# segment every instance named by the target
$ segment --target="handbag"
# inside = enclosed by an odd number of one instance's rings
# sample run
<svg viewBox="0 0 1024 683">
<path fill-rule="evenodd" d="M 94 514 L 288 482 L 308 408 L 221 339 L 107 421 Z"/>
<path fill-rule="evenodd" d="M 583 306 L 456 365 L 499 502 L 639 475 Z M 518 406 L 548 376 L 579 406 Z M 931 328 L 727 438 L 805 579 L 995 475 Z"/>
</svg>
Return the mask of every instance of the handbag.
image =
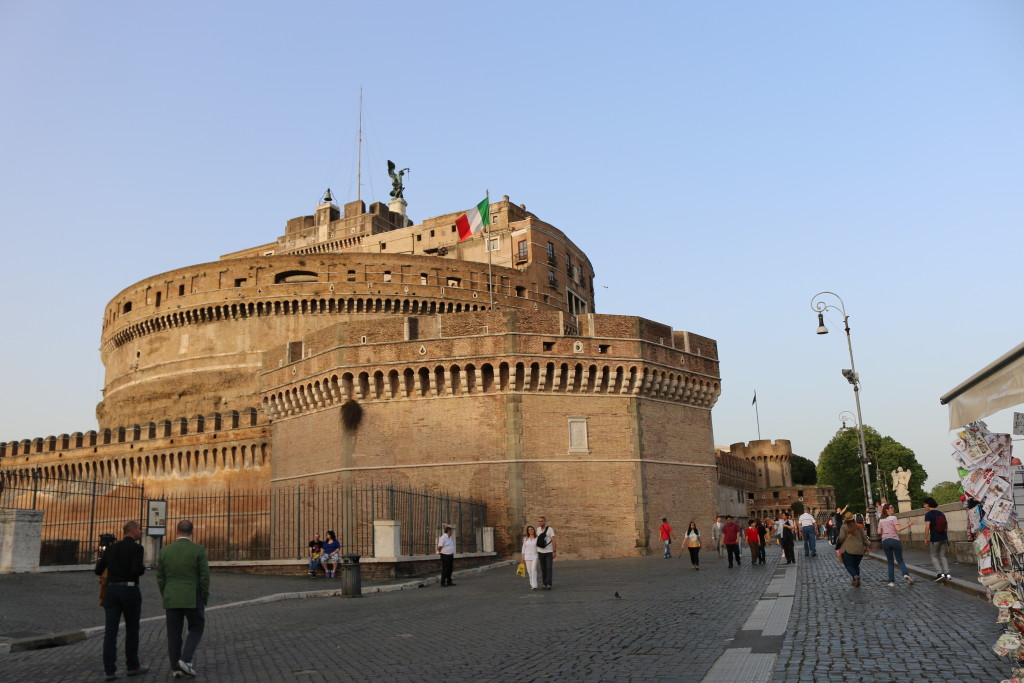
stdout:
<svg viewBox="0 0 1024 683">
<path fill-rule="evenodd" d="M 107 585 L 109 578 L 108 571 L 109 570 L 105 569 L 99 577 L 100 592 L 99 593 L 99 605 L 103 607 Z"/>
<path fill-rule="evenodd" d="M 521 561 L 518 565 L 516 572 L 516 575 L 520 577 L 526 577 L 527 573 L 525 563 Z"/>
</svg>

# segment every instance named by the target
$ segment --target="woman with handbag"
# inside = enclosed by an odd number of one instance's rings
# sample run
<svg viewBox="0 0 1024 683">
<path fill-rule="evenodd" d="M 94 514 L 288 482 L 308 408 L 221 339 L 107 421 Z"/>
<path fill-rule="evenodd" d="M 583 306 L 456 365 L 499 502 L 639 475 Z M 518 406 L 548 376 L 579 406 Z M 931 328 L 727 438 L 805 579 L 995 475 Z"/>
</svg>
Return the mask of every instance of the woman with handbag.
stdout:
<svg viewBox="0 0 1024 683">
<path fill-rule="evenodd" d="M 692 569 L 699 571 L 699 554 L 701 546 L 700 534 L 694 521 L 691 521 L 685 534 L 685 541 L 684 541 L 691 558 Z"/>
<path fill-rule="evenodd" d="M 526 526 L 526 533 L 522 546 L 522 563 L 525 564 L 529 579 L 531 590 L 537 590 L 538 586 L 538 576 L 537 578 L 538 566 L 537 537 L 535 526 Z"/>
<path fill-rule="evenodd" d="M 842 563 L 852 578 L 851 586 L 857 587 L 861 586 L 860 565 L 864 556 L 870 549 L 869 542 L 863 527 L 857 523 L 852 513 L 846 512 L 845 517 L 845 523 L 838 536 L 837 554 L 840 555 Z"/>
</svg>

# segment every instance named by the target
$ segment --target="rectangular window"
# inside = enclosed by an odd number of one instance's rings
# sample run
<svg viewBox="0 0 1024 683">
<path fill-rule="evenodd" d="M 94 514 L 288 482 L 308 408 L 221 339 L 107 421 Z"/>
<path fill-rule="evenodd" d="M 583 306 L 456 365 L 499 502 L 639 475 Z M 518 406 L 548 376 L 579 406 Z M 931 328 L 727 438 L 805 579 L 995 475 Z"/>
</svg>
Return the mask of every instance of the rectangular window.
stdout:
<svg viewBox="0 0 1024 683">
<path fill-rule="evenodd" d="M 430 237 L 434 237 L 435 236 L 435 232 L 434 230 L 430 230 Z"/>
<path fill-rule="evenodd" d="M 552 342 L 548 341 L 546 342 L 542 342 L 543 346 L 543 350 L 546 352 L 549 352 L 554 350 L 555 342 Z"/>
<path fill-rule="evenodd" d="M 356 280 L 355 275 L 356 271 L 354 270 L 348 270 L 347 273 L 347 281 L 350 282 L 355 282 Z"/>
<path fill-rule="evenodd" d="M 547 255 L 549 262 L 554 261 L 555 257 L 554 247 L 553 243 L 549 242 L 547 244 Z"/>
<path fill-rule="evenodd" d="M 487 251 L 495 251 L 499 250 L 500 244 L 500 237 L 493 237 L 488 239 L 487 247 Z"/>
<path fill-rule="evenodd" d="M 607 354 L 610 348 L 610 345 L 606 344 L 599 344 L 598 349 L 600 354 Z"/>
<path fill-rule="evenodd" d="M 428 283 L 428 274 L 426 273 L 421 273 L 420 276 L 420 284 L 423 285 L 427 285 Z"/>
<path fill-rule="evenodd" d="M 388 283 L 392 282 L 392 276 L 391 271 L 384 271 L 383 276 L 383 282 Z"/>
<path fill-rule="evenodd" d="M 517 260 L 521 262 L 528 260 L 528 244 L 526 240 L 520 240 L 517 244 Z"/>
<path fill-rule="evenodd" d="M 569 453 L 589 453 L 588 440 L 587 417 L 568 417 L 569 437 Z"/>
<path fill-rule="evenodd" d="M 461 278 L 448 277 L 447 280 L 447 287 L 459 288 L 461 285 Z"/>
<path fill-rule="evenodd" d="M 179 284 L 178 295 L 182 297 L 185 293 L 185 285 L 184 284 L 180 285 Z"/>
<path fill-rule="evenodd" d="M 417 242 L 422 240 L 422 236 L 421 234 L 417 234 L 416 236 L 416 240 Z"/>
<path fill-rule="evenodd" d="M 553 287 L 557 287 L 557 281 L 554 270 L 549 270 L 549 277 L 548 282 L 549 286 Z"/>
<path fill-rule="evenodd" d="M 234 287 L 238 288 L 244 286 L 247 280 L 247 278 L 236 278 L 234 281 Z"/>
</svg>

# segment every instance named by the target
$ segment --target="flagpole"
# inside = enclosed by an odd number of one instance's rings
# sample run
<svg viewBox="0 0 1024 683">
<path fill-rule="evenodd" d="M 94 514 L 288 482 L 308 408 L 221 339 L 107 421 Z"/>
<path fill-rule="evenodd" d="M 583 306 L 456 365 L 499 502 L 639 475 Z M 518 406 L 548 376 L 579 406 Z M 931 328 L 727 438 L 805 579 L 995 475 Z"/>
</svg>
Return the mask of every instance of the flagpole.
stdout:
<svg viewBox="0 0 1024 683">
<path fill-rule="evenodd" d="M 490 246 L 490 231 L 491 231 L 489 199 L 489 188 L 486 193 L 488 207 L 487 225 L 487 232 L 485 242 L 485 247 L 488 257 L 488 278 L 489 300 L 489 306 L 492 311 L 494 308 L 493 286 L 492 275 L 492 258 Z"/>
<path fill-rule="evenodd" d="M 754 395 L 753 404 L 755 408 L 755 413 L 757 422 L 757 426 L 758 440 L 761 440 L 761 435 L 759 421 L 759 412 L 756 395 L 756 389 Z"/>
</svg>

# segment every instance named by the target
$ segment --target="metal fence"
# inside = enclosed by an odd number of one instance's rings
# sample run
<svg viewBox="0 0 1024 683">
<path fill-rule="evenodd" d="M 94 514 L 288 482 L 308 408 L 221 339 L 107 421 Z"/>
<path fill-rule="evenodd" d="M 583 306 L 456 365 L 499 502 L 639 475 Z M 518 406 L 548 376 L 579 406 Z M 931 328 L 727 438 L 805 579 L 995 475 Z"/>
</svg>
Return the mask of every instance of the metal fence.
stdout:
<svg viewBox="0 0 1024 683">
<path fill-rule="evenodd" d="M 179 519 L 189 518 L 195 525 L 194 540 L 206 546 L 210 560 L 298 559 L 306 556 L 307 546 L 315 532 L 324 537 L 328 530 L 333 531 L 341 544 L 341 552 L 370 556 L 374 554 L 374 520 L 394 520 L 401 523 L 401 551 L 403 555 L 431 555 L 436 553 L 436 541 L 445 524 L 455 527 L 458 552 L 476 552 L 482 549 L 482 529 L 486 524 L 486 504 L 445 494 L 401 488 L 390 484 L 373 484 L 363 487 L 318 489 L 303 487 L 279 489 L 269 492 L 230 493 L 218 495 L 178 495 L 166 497 L 168 525 Z"/>
<path fill-rule="evenodd" d="M 435 555 L 437 539 L 446 524 L 454 527 L 458 553 L 482 551 L 482 529 L 486 524 L 486 503 L 450 495 L 383 484 L 359 487 L 319 488 L 299 487 L 252 492 L 231 492 L 213 495 L 169 495 L 162 498 L 167 501 L 167 534 L 173 539 L 175 523 L 185 518 L 194 522 L 194 540 L 206 546 L 210 560 L 241 560 L 296 559 L 306 556 L 307 545 L 314 533 L 335 532 L 344 552 L 368 556 L 374 555 L 374 520 L 394 520 L 401 523 L 401 555 Z M 110 483 L 46 478 L 37 474 L 0 472 L 0 507 L 46 510 L 42 532 L 41 564 L 77 564 L 94 562 L 99 534 L 110 533 L 120 539 L 122 523 L 132 518 L 145 522 L 147 500 L 144 487 Z"/>
<path fill-rule="evenodd" d="M 36 473 L 8 472 L 0 475 L 0 508 L 19 508 L 45 511 L 41 534 L 40 565 L 81 564 L 95 562 L 99 534 L 110 533 L 120 539 L 124 522 L 130 519 L 143 519 L 145 511 L 144 487 L 93 481 L 51 479 Z"/>
</svg>

